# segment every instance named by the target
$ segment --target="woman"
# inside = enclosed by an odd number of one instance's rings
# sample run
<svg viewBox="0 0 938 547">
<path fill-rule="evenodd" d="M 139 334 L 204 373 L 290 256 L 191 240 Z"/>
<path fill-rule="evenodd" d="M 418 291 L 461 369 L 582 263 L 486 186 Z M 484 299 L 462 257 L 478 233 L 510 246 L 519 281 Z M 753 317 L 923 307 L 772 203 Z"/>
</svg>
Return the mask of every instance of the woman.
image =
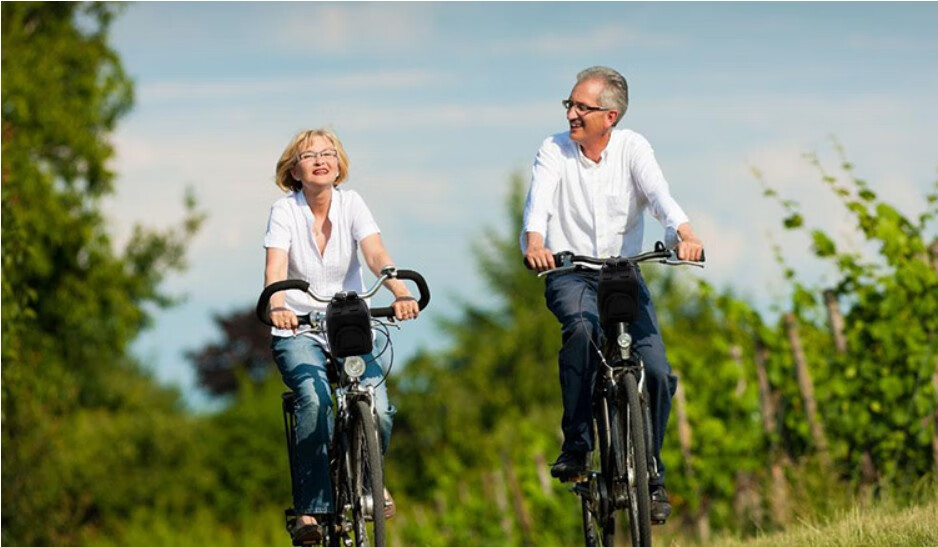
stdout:
<svg viewBox="0 0 938 547">
<path fill-rule="evenodd" d="M 372 215 L 362 199 L 355 191 L 338 189 L 348 176 L 348 158 L 337 136 L 326 128 L 299 132 L 283 152 L 276 167 L 276 184 L 289 194 L 275 202 L 271 209 L 264 244 L 266 251 L 265 286 L 286 279 L 305 279 L 316 293 L 331 294 L 344 290 L 363 291 L 359 249 L 370 270 L 377 276 L 383 267 L 392 264 Z M 316 516 L 333 512 L 328 450 L 332 432 L 332 400 L 326 368 L 326 341 L 323 337 L 299 331 L 297 316 L 314 310 L 325 311 L 325 306 L 296 291 L 276 293 L 271 300 L 272 351 L 285 384 L 297 394 L 296 457 L 294 507 L 298 517 L 292 534 L 295 540 L 316 541 L 322 536 Z M 371 355 L 362 383 L 374 385 L 382 447 L 386 451 L 389 442 L 394 408 L 389 404 L 381 364 Z M 393 309 L 397 320 L 415 319 L 420 309 L 404 284 L 390 279 L 385 285 L 394 295 Z M 387 513 L 393 513 L 393 502 L 385 491 Z"/>
</svg>

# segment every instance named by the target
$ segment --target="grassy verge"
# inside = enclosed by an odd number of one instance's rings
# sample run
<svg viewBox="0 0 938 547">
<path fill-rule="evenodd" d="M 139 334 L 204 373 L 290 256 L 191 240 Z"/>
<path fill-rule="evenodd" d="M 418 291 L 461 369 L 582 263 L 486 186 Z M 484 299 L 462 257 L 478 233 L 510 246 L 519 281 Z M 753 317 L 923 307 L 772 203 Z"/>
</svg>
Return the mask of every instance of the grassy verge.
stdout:
<svg viewBox="0 0 938 547">
<path fill-rule="evenodd" d="M 831 518 L 815 522 L 803 522 L 792 526 L 787 530 L 747 539 L 719 538 L 706 544 L 728 547 L 852 547 L 875 546 L 917 547 L 938 546 L 938 499 L 926 504 L 899 510 L 887 505 L 880 505 L 862 508 L 855 508 L 837 513 Z M 683 542 L 677 539 L 673 539 L 666 543 L 674 547 L 693 545 L 699 545 L 695 542 Z"/>
</svg>

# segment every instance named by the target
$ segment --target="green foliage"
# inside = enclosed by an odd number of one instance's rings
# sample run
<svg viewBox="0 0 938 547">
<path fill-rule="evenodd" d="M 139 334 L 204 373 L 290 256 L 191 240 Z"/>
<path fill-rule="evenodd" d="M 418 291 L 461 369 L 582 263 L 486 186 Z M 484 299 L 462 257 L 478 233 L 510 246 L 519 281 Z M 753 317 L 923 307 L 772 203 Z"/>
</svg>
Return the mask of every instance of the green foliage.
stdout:
<svg viewBox="0 0 938 547">
<path fill-rule="evenodd" d="M 148 320 L 144 304 L 170 302 L 157 288 L 166 272 L 183 266 L 183 248 L 202 220 L 190 200 L 185 226 L 158 234 L 138 228 L 125 250 L 115 252 L 99 209 L 99 199 L 111 192 L 113 175 L 106 165 L 114 153 L 108 136 L 132 102 L 132 84 L 107 41 L 108 25 L 117 8 L 112 4 L 2 3 L 2 33 L 2 240 L 3 540 L 20 544 L 73 544 L 81 527 L 93 528 L 152 498 L 153 483 L 140 474 L 153 463 L 169 464 L 182 448 L 176 437 L 153 437 L 161 432 L 186 433 L 190 421 L 179 412 L 176 392 L 156 387 L 127 356 L 127 347 Z M 172 478 L 172 473 L 147 477 Z"/>
<path fill-rule="evenodd" d="M 929 208 L 915 223 L 878 198 L 865 181 L 855 176 L 851 163 L 842 160 L 843 176 L 830 175 L 815 155 L 808 158 L 818 170 L 824 181 L 852 214 L 861 235 L 879 251 L 873 260 L 864 260 L 859 252 L 839 251 L 831 237 L 819 230 L 811 230 L 814 255 L 835 265 L 842 276 L 835 289 L 839 301 L 849 305 L 844 313 L 846 352 L 837 352 L 830 341 L 826 314 L 820 310 L 814 298 L 803 297 L 821 292 L 795 281 L 794 302 L 815 385 L 817 400 L 824 401 L 821 411 L 841 474 L 858 480 L 864 451 L 870 456 L 881 481 L 886 484 L 910 484 L 934 468 L 931 440 L 935 433 L 934 425 L 926 427 L 934 419 L 937 397 L 931 379 L 938 368 L 938 271 L 929 260 L 928 248 L 934 248 L 936 241 L 927 242 L 928 222 L 935 217 L 935 200 L 928 196 Z M 794 206 L 787 201 L 781 205 L 790 213 Z M 835 146 L 843 159 L 843 150 L 835 142 Z"/>
<path fill-rule="evenodd" d="M 125 249 L 114 249 L 98 205 L 111 190 L 109 134 L 132 103 L 132 85 L 106 38 L 115 4 L 3 3 L 2 344 L 2 540 L 17 545 L 267 545 L 284 540 L 281 508 L 290 504 L 289 480 L 280 410 L 281 383 L 270 367 L 247 315 L 218 318 L 226 339 L 192 355 L 212 392 L 229 394 L 227 407 L 214 415 L 193 416 L 182 411 L 177 392 L 157 386 L 128 355 L 128 345 L 148 323 L 147 308 L 174 302 L 158 288 L 166 273 L 184 266 L 184 248 L 203 218 L 188 195 L 182 225 L 159 233 L 138 226 Z M 663 452 L 676 513 L 664 534 L 684 534 L 704 517 L 713 529 L 748 533 L 786 523 L 769 516 L 768 463 L 783 462 L 799 519 L 833 510 L 824 500 L 850 499 L 864 462 L 872 463 L 880 487 L 904 492 L 921 487 L 932 470 L 938 383 L 938 242 L 925 236 L 938 213 L 938 189 L 925 197 L 929 208 L 913 221 L 882 200 L 841 156 L 842 177 L 830 176 L 813 155 L 823 183 L 841 200 L 875 255 L 846 249 L 811 223 L 795 201 L 782 199 L 755 171 L 767 197 L 780 201 L 785 228 L 809 232 L 813 253 L 840 272 L 835 292 L 844 308 L 846 350 L 835 348 L 818 288 L 803 284 L 776 246 L 776 257 L 793 288 L 790 306 L 811 374 L 830 454 L 822 458 L 806 419 L 807 406 L 795 376 L 791 345 L 782 322 L 768 322 L 745 301 L 681 271 L 645 268 L 669 355 L 685 394 L 689 444 L 682 450 L 673 413 Z M 523 267 L 517 245 L 525 184 L 515 176 L 505 214 L 513 221 L 506 235 L 489 230 L 475 251 L 481 275 L 501 304 L 489 310 L 465 301 L 458 317 L 442 322 L 450 343 L 443 351 L 418 355 L 389 380 L 398 411 L 386 475 L 400 512 L 389 528 L 394 543 L 406 545 L 568 545 L 580 542 L 578 500 L 547 474 L 547 464 L 560 447 L 560 394 L 556 361 L 561 329 L 544 304 L 543 282 Z M 766 396 L 779 405 L 767 428 L 761 408 Z M 769 393 L 760 392 L 755 362 L 763 362 Z"/>
<path fill-rule="evenodd" d="M 409 503 L 402 503 L 401 535 L 405 544 L 447 545 L 479 542 L 494 544 L 516 543 L 567 544 L 576 540 L 576 513 L 557 510 L 575 499 L 548 479 L 546 488 L 538 474 L 546 472 L 546 463 L 559 446 L 559 385 L 556 374 L 556 355 L 560 341 L 559 325 L 543 304 L 543 282 L 523 266 L 516 242 L 524 196 L 521 177 L 513 177 L 508 208 L 514 234 L 503 238 L 490 231 L 475 251 L 483 277 L 503 304 L 496 310 L 484 310 L 465 302 L 463 316 L 442 325 L 453 341 L 449 349 L 437 355 L 424 354 L 409 362 L 401 375 L 394 378 L 391 395 L 398 409 L 387 478 L 396 495 Z M 537 525 L 526 531 L 521 523 L 533 518 Z M 524 507 L 515 506 L 514 497 L 520 493 Z M 514 469 L 513 479 L 508 476 L 507 468 Z"/>
</svg>

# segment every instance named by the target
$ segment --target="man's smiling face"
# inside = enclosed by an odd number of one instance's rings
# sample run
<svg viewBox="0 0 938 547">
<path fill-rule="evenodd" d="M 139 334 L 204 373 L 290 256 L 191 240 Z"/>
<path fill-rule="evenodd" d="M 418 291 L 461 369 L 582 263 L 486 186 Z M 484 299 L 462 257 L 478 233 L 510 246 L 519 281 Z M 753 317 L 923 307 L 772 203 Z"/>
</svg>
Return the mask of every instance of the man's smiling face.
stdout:
<svg viewBox="0 0 938 547">
<path fill-rule="evenodd" d="M 618 115 L 615 110 L 584 110 L 584 108 L 597 108 L 602 107 L 599 101 L 599 97 L 604 88 L 603 81 L 596 79 L 590 79 L 578 83 L 571 92 L 569 99 L 573 106 L 567 109 L 566 115 L 570 130 L 570 136 L 572 140 L 580 144 L 585 145 L 603 137 L 611 128 Z"/>
</svg>

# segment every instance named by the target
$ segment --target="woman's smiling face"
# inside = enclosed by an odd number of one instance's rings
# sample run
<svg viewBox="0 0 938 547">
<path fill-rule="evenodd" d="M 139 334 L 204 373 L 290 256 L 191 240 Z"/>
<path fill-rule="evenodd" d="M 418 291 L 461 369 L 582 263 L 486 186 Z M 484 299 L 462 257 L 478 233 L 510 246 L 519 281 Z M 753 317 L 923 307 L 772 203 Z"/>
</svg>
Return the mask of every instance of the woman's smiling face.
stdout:
<svg viewBox="0 0 938 547">
<path fill-rule="evenodd" d="M 291 172 L 296 179 L 304 184 L 316 187 L 325 185 L 330 186 L 334 185 L 339 175 L 338 153 L 333 143 L 326 137 L 315 135 L 308 142 L 305 147 L 301 148 L 297 155 L 297 162 Z"/>
</svg>

